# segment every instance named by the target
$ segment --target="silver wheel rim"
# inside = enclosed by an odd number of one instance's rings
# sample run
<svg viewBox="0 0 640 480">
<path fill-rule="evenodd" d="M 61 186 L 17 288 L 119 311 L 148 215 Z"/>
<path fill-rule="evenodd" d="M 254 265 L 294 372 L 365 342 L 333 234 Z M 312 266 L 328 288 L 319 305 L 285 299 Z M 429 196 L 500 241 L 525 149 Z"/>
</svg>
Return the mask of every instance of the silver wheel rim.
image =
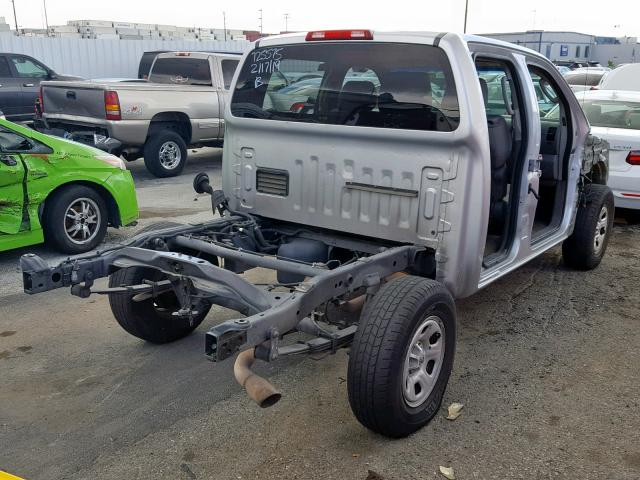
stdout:
<svg viewBox="0 0 640 480">
<path fill-rule="evenodd" d="M 68 239 L 75 244 L 85 244 L 93 240 L 98 233 L 101 223 L 101 215 L 100 210 L 96 202 L 92 199 L 84 197 L 73 200 L 66 210 L 64 215 L 63 228 Z"/>
<path fill-rule="evenodd" d="M 594 250 L 595 254 L 599 254 L 602 250 L 608 233 L 608 219 L 609 219 L 607 206 L 603 206 L 599 214 L 594 237 Z"/>
<path fill-rule="evenodd" d="M 425 319 L 417 329 L 409 345 L 404 363 L 403 380 L 403 397 L 406 404 L 413 408 L 418 407 L 425 402 L 435 387 L 445 357 L 445 339 L 443 322 L 439 317 L 434 315 Z"/>
<path fill-rule="evenodd" d="M 162 166 L 166 169 L 171 170 L 176 168 L 180 164 L 182 156 L 180 148 L 178 144 L 173 141 L 167 141 L 161 145 L 159 152 L 159 159 Z"/>
</svg>

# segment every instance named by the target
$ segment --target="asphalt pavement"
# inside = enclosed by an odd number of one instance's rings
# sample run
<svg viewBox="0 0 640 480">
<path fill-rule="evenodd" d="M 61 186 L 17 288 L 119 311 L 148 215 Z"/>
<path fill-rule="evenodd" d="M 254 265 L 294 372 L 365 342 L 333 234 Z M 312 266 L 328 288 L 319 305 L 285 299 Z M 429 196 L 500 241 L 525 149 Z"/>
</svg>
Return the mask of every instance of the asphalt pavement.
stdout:
<svg viewBox="0 0 640 480">
<path fill-rule="evenodd" d="M 192 336 L 165 346 L 151 346 L 125 333 L 113 319 L 106 298 L 97 296 L 82 301 L 62 289 L 31 297 L 21 293 L 17 262 L 21 254 L 31 250 L 54 262 L 58 257 L 41 247 L 0 254 L 0 469 L 30 479 L 353 479 L 418 480 L 444 478 L 437 472 L 440 465 L 453 467 L 457 479 L 640 479 L 640 296 L 637 289 L 640 270 L 640 228 L 618 224 L 602 265 L 592 272 L 576 272 L 564 267 L 558 247 L 471 297 L 458 302 L 459 333 L 455 364 L 442 410 L 430 424 L 407 439 L 390 440 L 361 428 L 351 413 L 346 395 L 347 350 L 320 358 L 296 357 L 258 366 L 257 370 L 283 391 L 283 399 L 271 409 L 259 409 L 232 380 L 232 362 L 211 363 L 203 357 L 204 333 L 213 325 L 236 314 L 216 307 Z M 166 219 L 184 222 L 206 219 L 210 214 L 209 198 L 196 195 L 189 186 L 195 172 L 206 170 L 219 187 L 220 151 L 212 149 L 195 154 L 182 177 L 160 180 L 149 177 L 142 164 L 132 164 L 142 212 L 139 227 L 110 232 L 108 242 L 119 243 L 150 222 Z M 446 420 L 446 404 L 463 402 L 462 415 L 455 421 Z M 271 274 L 257 269 L 251 275 L 260 279 Z"/>
</svg>

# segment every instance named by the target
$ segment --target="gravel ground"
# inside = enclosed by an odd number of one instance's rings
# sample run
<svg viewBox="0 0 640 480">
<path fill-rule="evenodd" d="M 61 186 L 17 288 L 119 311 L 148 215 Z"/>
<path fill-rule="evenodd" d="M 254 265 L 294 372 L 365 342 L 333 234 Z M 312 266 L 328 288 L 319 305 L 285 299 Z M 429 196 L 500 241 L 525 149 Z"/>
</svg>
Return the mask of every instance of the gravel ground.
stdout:
<svg viewBox="0 0 640 480">
<path fill-rule="evenodd" d="M 232 363 L 211 364 L 202 356 L 203 333 L 214 324 L 233 317 L 233 313 L 216 307 L 193 335 L 170 345 L 152 347 L 128 335 L 115 324 L 104 297 L 79 300 L 63 289 L 32 297 L 21 294 L 15 263 L 23 251 L 0 255 L 0 469 L 31 479 L 310 479 L 437 479 L 438 465 L 453 466 L 457 479 L 640 479 L 640 332 L 638 282 L 640 270 L 639 228 L 617 225 L 603 264 L 593 272 L 576 272 L 564 268 L 558 248 L 552 250 L 458 305 L 459 333 L 455 365 L 442 411 L 428 426 L 405 440 L 389 440 L 364 430 L 351 415 L 346 395 L 347 351 L 319 359 L 299 357 L 261 365 L 257 369 L 284 392 L 282 401 L 266 411 L 253 405 L 231 378 Z M 133 164 L 142 211 L 140 227 L 160 216 L 185 221 L 208 218 L 209 202 L 196 198 L 188 186 L 194 172 L 204 169 L 213 174 L 220 168 L 219 150 L 200 153 L 179 179 L 151 180 L 141 166 Z M 463 402 L 463 414 L 454 422 L 444 419 L 447 403 Z M 118 242 L 136 230 L 128 228 L 110 236 L 110 242 Z M 250 274 L 262 280 L 270 273 L 258 270 Z M 29 249 L 45 255 L 45 247 Z"/>
</svg>

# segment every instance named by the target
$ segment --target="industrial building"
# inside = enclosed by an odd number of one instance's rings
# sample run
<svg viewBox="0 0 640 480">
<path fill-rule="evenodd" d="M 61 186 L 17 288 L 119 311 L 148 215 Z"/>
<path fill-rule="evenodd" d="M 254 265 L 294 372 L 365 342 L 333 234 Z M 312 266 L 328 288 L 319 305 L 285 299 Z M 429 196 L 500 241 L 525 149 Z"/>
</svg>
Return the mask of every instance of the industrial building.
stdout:
<svg viewBox="0 0 640 480">
<path fill-rule="evenodd" d="M 170 25 L 136 23 L 117 21 L 93 20 L 69 20 L 66 25 L 54 25 L 44 29 L 20 29 L 18 33 L 20 36 L 43 37 L 77 38 L 107 40 L 155 40 L 178 41 L 222 41 L 247 40 L 243 30 L 211 28 L 185 27 Z M 10 28 L 3 17 L 0 17 L 0 32 L 9 32 Z"/>
<path fill-rule="evenodd" d="M 604 66 L 611 65 L 618 65 L 624 63 L 634 63 L 640 60 L 640 46 L 636 37 L 607 37 L 575 32 L 534 30 L 536 31 L 480 34 L 484 36 L 524 46 L 541 53 L 554 62 L 598 62 Z"/>
</svg>

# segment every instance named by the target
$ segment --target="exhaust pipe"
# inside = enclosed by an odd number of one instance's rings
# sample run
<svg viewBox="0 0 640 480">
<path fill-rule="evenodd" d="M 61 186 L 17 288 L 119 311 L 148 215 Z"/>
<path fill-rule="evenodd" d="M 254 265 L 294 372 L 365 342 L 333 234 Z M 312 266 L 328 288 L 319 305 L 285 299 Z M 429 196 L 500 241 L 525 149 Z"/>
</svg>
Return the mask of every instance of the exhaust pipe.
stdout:
<svg viewBox="0 0 640 480">
<path fill-rule="evenodd" d="M 249 397 L 262 408 L 266 408 L 275 405 L 281 398 L 281 393 L 274 388 L 267 380 L 254 373 L 251 368 L 255 361 L 255 356 L 254 349 L 249 349 L 240 353 L 237 358 L 234 365 L 234 375 L 236 380 L 246 391 Z"/>
</svg>

